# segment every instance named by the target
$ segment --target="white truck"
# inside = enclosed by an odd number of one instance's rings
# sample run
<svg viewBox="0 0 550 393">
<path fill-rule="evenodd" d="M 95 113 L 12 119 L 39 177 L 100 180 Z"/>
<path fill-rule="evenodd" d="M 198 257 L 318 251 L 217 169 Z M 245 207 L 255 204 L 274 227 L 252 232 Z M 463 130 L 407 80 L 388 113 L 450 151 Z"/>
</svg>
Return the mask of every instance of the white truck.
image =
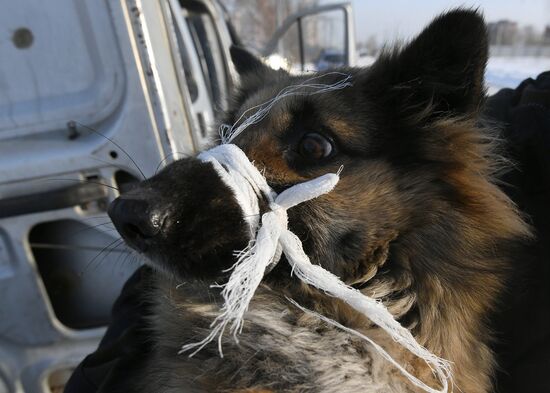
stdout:
<svg viewBox="0 0 550 393">
<path fill-rule="evenodd" d="M 238 82 L 229 55 L 229 47 L 238 40 L 231 28 L 228 15 L 220 2 L 206 0 L 119 0 L 75 1 L 0 0 L 0 190 L 0 393 L 60 392 L 71 371 L 84 356 L 95 349 L 109 321 L 110 309 L 127 277 L 137 268 L 137 262 L 126 251 L 110 225 L 106 212 L 109 202 L 133 183 L 151 175 L 168 162 L 196 152 L 206 143 L 218 110 L 223 109 L 229 90 Z M 300 70 L 307 68 L 307 32 L 303 27 L 307 19 L 329 12 L 341 12 L 341 27 L 345 66 L 354 64 L 354 41 L 353 18 L 348 3 L 314 8 L 296 13 L 283 22 L 262 54 L 268 56 L 276 52 L 282 38 L 292 29 L 298 32 Z"/>
</svg>

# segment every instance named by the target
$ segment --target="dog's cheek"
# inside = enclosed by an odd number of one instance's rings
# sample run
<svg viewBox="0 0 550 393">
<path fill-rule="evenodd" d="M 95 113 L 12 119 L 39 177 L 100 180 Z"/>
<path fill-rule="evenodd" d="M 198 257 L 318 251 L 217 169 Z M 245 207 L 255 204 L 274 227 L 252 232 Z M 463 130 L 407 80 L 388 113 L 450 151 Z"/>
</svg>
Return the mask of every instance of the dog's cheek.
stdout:
<svg viewBox="0 0 550 393">
<path fill-rule="evenodd" d="M 353 278 L 353 284 L 359 284 L 364 283 L 372 279 L 387 262 L 390 256 L 390 249 L 392 242 L 396 239 L 398 235 L 397 231 L 390 231 L 380 236 L 377 236 L 368 243 L 365 252 L 365 257 L 361 262 L 362 268 L 357 276 Z"/>
<path fill-rule="evenodd" d="M 349 284 L 356 284 L 365 282 L 371 279 L 387 261 L 389 255 L 391 243 L 397 236 L 397 231 L 390 231 L 382 233 L 369 234 L 368 229 L 364 228 L 352 229 L 335 239 L 333 248 L 336 252 L 333 258 L 333 266 L 331 270 L 343 280 Z"/>
<path fill-rule="evenodd" d="M 302 241 L 304 249 L 313 264 L 318 264 L 336 275 L 349 284 L 362 283 L 373 277 L 387 261 L 391 245 L 398 235 L 398 230 L 395 226 L 399 223 L 400 216 L 390 208 L 399 204 L 394 201 L 389 204 L 379 198 L 364 201 L 357 197 L 349 198 L 348 193 L 342 191 L 306 202 L 289 210 L 289 227 Z M 369 195 L 378 195 L 376 190 Z"/>
</svg>

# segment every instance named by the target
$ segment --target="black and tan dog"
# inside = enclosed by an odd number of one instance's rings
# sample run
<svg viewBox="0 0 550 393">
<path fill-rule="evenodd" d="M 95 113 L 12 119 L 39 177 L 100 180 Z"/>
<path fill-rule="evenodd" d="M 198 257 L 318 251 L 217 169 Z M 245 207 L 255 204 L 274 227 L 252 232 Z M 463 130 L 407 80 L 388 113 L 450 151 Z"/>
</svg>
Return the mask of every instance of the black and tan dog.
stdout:
<svg viewBox="0 0 550 393">
<path fill-rule="evenodd" d="M 483 75 L 488 54 L 485 21 L 474 11 L 458 10 L 440 16 L 407 46 L 384 53 L 370 68 L 342 70 L 352 76 L 353 87 L 322 94 L 281 99 L 261 123 L 251 126 L 234 141 L 265 174 L 271 186 L 278 192 L 294 184 L 344 167 L 340 182 L 333 192 L 289 210 L 289 227 L 300 237 L 311 260 L 341 277 L 344 281 L 381 300 L 425 347 L 452 362 L 456 392 L 479 393 L 489 392 L 494 364 L 487 321 L 507 283 L 516 249 L 530 234 L 515 208 L 494 183 L 493 177 L 501 162 L 495 152 L 495 142 L 478 118 L 484 95 Z M 104 391 L 148 392 L 414 392 L 412 385 L 365 343 L 298 310 L 285 299 L 285 295 L 375 339 L 412 372 L 433 386 L 438 386 L 426 364 L 407 353 L 370 322 L 339 301 L 325 295 L 290 277 L 288 265 L 282 261 L 265 279 L 252 301 L 238 345 L 229 337 L 223 338 L 224 358 L 220 358 L 214 342 L 192 357 L 177 354 L 182 344 L 199 341 L 209 333 L 209 325 L 221 306 L 218 292 L 209 285 L 224 278 L 222 271 L 234 263 L 233 251 L 244 248 L 248 240 L 241 209 L 211 166 L 192 158 L 177 161 L 112 204 L 109 214 L 127 243 L 147 257 L 159 271 L 149 298 L 155 303 L 149 320 L 151 351 L 123 384 Z M 234 61 L 243 82 L 224 123 L 232 124 L 246 110 L 270 99 L 285 86 L 296 84 L 308 78 L 271 70 L 247 52 L 233 48 Z M 327 75 L 323 82 L 332 83 L 339 76 Z"/>
</svg>

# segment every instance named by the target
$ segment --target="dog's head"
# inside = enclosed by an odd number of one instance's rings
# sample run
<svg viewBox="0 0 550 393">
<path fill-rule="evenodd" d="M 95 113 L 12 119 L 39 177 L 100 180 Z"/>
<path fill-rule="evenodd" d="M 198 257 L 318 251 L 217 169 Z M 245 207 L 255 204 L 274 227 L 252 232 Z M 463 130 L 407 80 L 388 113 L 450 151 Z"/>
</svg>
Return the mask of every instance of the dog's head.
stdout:
<svg viewBox="0 0 550 393">
<path fill-rule="evenodd" d="M 278 192 L 292 185 L 344 167 L 340 181 L 333 192 L 289 210 L 289 228 L 300 237 L 311 260 L 356 286 L 375 285 L 380 296 L 393 296 L 400 291 L 417 298 L 445 287 L 476 296 L 495 292 L 502 283 L 499 279 L 487 279 L 483 274 L 492 274 L 502 268 L 500 250 L 525 229 L 508 201 L 491 182 L 494 161 L 491 157 L 491 140 L 475 126 L 484 95 L 483 75 L 487 58 L 486 28 L 482 19 L 475 11 L 457 10 L 438 17 L 417 37 L 402 48 L 386 51 L 371 67 L 343 69 L 342 73 L 351 75 L 352 86 L 321 94 L 292 96 L 279 100 L 264 119 L 248 128 L 233 141 L 262 170 L 271 186 Z M 249 239 L 241 209 L 210 165 L 189 157 L 174 163 L 130 193 L 119 198 L 111 207 L 111 218 L 127 242 L 165 270 L 180 277 L 218 275 L 236 261 L 232 253 L 245 247 Z M 287 86 L 302 83 L 313 75 L 291 76 L 285 72 L 272 70 L 246 51 L 234 47 L 231 53 L 242 83 L 224 122 L 232 125 L 247 110 L 267 101 Z M 330 84 L 342 78 L 342 74 L 324 73 L 315 82 Z M 281 274 L 284 264 L 272 274 L 275 278 L 289 280 L 288 275 Z"/>
</svg>

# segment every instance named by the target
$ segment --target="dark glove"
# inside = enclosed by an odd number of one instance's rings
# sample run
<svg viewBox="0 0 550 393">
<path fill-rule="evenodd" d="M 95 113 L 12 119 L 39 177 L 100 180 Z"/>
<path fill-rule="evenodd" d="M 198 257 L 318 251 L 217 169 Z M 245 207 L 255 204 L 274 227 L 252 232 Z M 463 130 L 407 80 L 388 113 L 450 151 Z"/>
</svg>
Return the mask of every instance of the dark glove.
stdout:
<svg viewBox="0 0 550 393">
<path fill-rule="evenodd" d="M 122 385 L 119 380 L 121 377 L 119 371 L 122 364 L 132 370 L 139 370 L 137 363 L 133 368 L 131 363 L 135 358 L 136 363 L 144 359 L 150 349 L 147 344 L 143 320 L 144 316 L 148 315 L 150 306 L 143 295 L 147 293 L 150 282 L 151 269 L 147 267 L 140 267 L 127 281 L 113 307 L 112 314 L 112 320 L 97 350 L 85 358 L 74 371 L 64 390 L 65 393 L 93 393 L 104 390 L 106 386 Z"/>
</svg>

